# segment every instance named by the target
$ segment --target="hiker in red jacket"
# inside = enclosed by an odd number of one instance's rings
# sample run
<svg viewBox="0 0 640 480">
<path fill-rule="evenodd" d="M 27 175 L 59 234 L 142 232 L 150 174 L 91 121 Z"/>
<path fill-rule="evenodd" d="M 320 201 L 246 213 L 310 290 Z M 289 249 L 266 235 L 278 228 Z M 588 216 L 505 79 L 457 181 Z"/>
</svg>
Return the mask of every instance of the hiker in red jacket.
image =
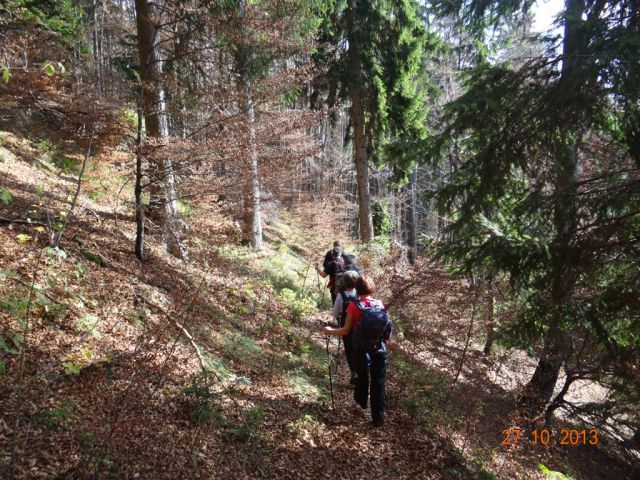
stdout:
<svg viewBox="0 0 640 480">
<path fill-rule="evenodd" d="M 373 280 L 366 276 L 360 276 L 356 282 L 356 290 L 360 300 L 349 303 L 344 326 L 340 328 L 335 328 L 327 326 L 322 329 L 325 335 L 342 336 L 351 333 L 353 340 L 353 358 L 357 375 L 354 391 L 354 401 L 363 408 L 367 408 L 367 400 L 370 395 L 372 421 L 375 427 L 383 426 L 384 420 L 385 377 L 387 354 L 386 344 L 391 340 L 392 326 L 384 306 L 381 301 L 372 297 L 376 287 Z"/>
</svg>

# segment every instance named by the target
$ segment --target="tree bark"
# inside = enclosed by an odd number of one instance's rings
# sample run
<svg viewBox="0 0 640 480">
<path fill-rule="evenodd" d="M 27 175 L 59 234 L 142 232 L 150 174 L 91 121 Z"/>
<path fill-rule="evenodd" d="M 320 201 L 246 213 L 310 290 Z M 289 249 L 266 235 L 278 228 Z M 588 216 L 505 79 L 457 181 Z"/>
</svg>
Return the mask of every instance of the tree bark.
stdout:
<svg viewBox="0 0 640 480">
<path fill-rule="evenodd" d="M 143 102 L 147 140 L 152 140 L 156 145 L 156 149 L 161 148 L 169 143 L 169 131 L 166 110 L 165 94 L 162 81 L 163 71 L 163 63 L 160 50 L 160 12 L 164 4 L 163 0 L 153 2 L 149 0 L 135 0 L 138 46 L 143 86 Z M 162 226 L 164 240 L 167 250 L 176 257 L 186 259 L 187 251 L 180 239 L 181 227 L 177 214 L 175 187 L 175 178 L 171 160 L 156 153 L 150 164 L 150 193 L 149 216 Z M 149 148 L 143 148 L 143 155 L 149 155 Z"/>
<path fill-rule="evenodd" d="M 568 334 L 563 330 L 563 306 L 575 282 L 571 275 L 571 233 L 576 227 L 576 185 L 578 174 L 578 165 L 577 150 L 581 134 L 578 127 L 569 132 L 566 125 L 562 125 L 555 153 L 554 222 L 556 241 L 551 248 L 551 302 L 553 311 L 544 340 L 543 351 L 533 374 L 525 389 L 523 400 L 531 415 L 539 414 L 551 400 L 560 371 L 568 350 L 569 340 Z M 571 99 L 583 86 L 586 79 L 581 71 L 584 53 L 589 43 L 581 27 L 583 22 L 582 17 L 585 10 L 585 0 L 565 0 L 565 18 L 563 48 L 563 61 L 558 93 L 559 97 Z"/>
<path fill-rule="evenodd" d="M 355 14 L 357 7 L 357 0 L 349 0 L 349 5 L 346 12 L 347 30 L 347 36 L 349 47 L 347 58 L 348 68 L 348 90 L 351 102 L 351 116 L 353 129 L 354 158 L 356 169 L 357 187 L 359 210 L 359 229 L 360 239 L 365 243 L 371 241 L 373 237 L 373 224 L 371 212 L 367 155 L 366 127 L 364 105 L 362 62 L 362 56 L 360 40 L 356 25 Z"/>
<path fill-rule="evenodd" d="M 137 113 L 137 127 L 136 150 L 136 165 L 135 188 L 136 222 L 135 254 L 139 261 L 143 262 L 145 260 L 144 247 L 144 210 L 142 202 L 142 157 L 141 153 L 142 141 L 142 107 L 138 104 Z"/>
<path fill-rule="evenodd" d="M 262 233 L 261 214 L 258 157 L 256 141 L 255 110 L 252 92 L 251 83 L 243 65 L 243 70 L 240 75 L 239 91 L 248 129 L 249 157 L 249 174 L 244 186 L 244 213 L 243 240 L 251 245 L 254 250 L 262 250 Z"/>
</svg>

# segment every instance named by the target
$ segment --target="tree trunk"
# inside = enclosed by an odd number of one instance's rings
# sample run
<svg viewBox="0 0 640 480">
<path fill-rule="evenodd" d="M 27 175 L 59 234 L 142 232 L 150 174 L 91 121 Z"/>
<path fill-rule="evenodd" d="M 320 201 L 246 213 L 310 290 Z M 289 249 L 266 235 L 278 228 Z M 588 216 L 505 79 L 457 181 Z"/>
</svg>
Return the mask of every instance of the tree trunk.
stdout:
<svg viewBox="0 0 640 480">
<path fill-rule="evenodd" d="M 563 329 L 563 306 L 575 282 L 570 274 L 571 268 L 571 233 L 576 227 L 576 183 L 578 175 L 577 147 L 580 140 L 580 130 L 568 131 L 566 129 L 560 132 L 556 152 L 556 161 L 554 201 L 554 224 L 557 241 L 552 245 L 551 300 L 553 311 L 549 326 L 545 336 L 543 350 L 535 371 L 526 387 L 523 400 L 531 415 L 540 413 L 551 400 L 560 371 L 568 350 L 569 340 L 567 333 Z M 585 11 L 585 0 L 565 0 L 565 18 L 563 48 L 563 62 L 558 92 L 558 97 L 571 99 L 583 86 L 586 79 L 580 71 L 588 41 L 581 28 L 583 11 Z"/>
<path fill-rule="evenodd" d="M 244 186 L 244 213 L 243 240 L 251 245 L 254 250 L 262 250 L 262 229 L 260 211 L 260 193 L 258 159 L 256 140 L 255 110 L 250 81 L 243 64 L 239 84 L 239 94 L 248 129 L 249 157 L 249 174 Z"/>
<path fill-rule="evenodd" d="M 244 116 L 247 128 L 249 155 L 248 163 L 249 171 L 244 183 L 243 200 L 244 204 L 242 242 L 250 244 L 254 250 L 262 250 L 262 231 L 258 158 L 256 134 L 256 128 L 255 107 L 248 62 L 250 53 L 245 45 L 240 45 L 236 54 L 235 62 L 238 75 L 238 81 L 237 85 L 239 104 Z M 247 0 L 240 0 L 240 7 L 242 18 L 246 15 Z M 242 29 L 248 28 L 243 24 Z"/>
<path fill-rule="evenodd" d="M 567 372 L 564 384 L 560 391 L 546 409 L 545 416 L 546 421 L 550 421 L 553 414 L 564 402 L 564 398 L 568 392 L 570 387 L 576 378 L 570 373 L 572 372 Z"/>
<path fill-rule="evenodd" d="M 137 127 L 136 150 L 136 165 L 135 188 L 136 222 L 136 229 L 135 252 L 136 257 L 142 262 L 145 260 L 144 247 L 144 211 L 142 201 L 142 156 L 141 152 L 142 144 L 142 107 L 138 104 L 137 113 Z"/>
<path fill-rule="evenodd" d="M 408 236 L 407 240 L 408 252 L 408 260 L 411 265 L 415 265 L 417 254 L 417 228 L 416 221 L 417 223 L 416 206 L 417 196 L 416 192 L 417 186 L 417 177 L 418 167 L 416 163 L 410 176 L 408 188 L 409 192 L 409 196 L 407 208 L 407 222 Z"/>
<path fill-rule="evenodd" d="M 359 208 L 359 227 L 360 239 L 365 243 L 370 241 L 373 237 L 373 224 L 371 212 L 367 155 L 366 129 L 364 105 L 362 62 L 362 55 L 359 35 L 356 28 L 355 14 L 357 7 L 357 0 L 349 0 L 349 6 L 346 12 L 347 30 L 347 36 L 349 47 L 347 59 L 348 65 L 348 90 L 351 102 L 351 116 L 353 128 L 354 159 L 356 168 L 357 188 Z"/>
<path fill-rule="evenodd" d="M 163 7 L 163 1 L 135 0 L 138 46 L 143 86 L 143 102 L 145 118 L 146 138 L 155 143 L 156 154 L 150 170 L 150 195 L 149 216 L 161 225 L 165 244 L 168 251 L 176 257 L 186 259 L 187 250 L 180 240 L 181 228 L 177 213 L 174 173 L 171 160 L 162 158 L 156 151 L 169 143 L 169 134 L 164 90 L 162 82 L 163 66 L 160 49 L 160 30 L 158 25 L 160 11 Z M 148 148 L 142 150 L 145 155 L 149 154 Z"/>
</svg>

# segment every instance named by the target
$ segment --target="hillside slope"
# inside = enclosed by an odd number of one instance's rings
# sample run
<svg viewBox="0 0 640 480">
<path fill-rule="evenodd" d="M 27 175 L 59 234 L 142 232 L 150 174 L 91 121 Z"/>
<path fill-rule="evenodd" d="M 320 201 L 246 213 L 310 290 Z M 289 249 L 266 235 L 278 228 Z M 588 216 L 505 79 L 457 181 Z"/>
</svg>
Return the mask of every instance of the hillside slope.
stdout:
<svg viewBox="0 0 640 480">
<path fill-rule="evenodd" d="M 215 210 L 181 204 L 189 225 L 190 262 L 185 264 L 165 254 L 149 235 L 149 260 L 142 265 L 133 256 L 132 194 L 124 154 L 91 163 L 75 211 L 67 213 L 77 180 L 73 167 L 62 171 L 46 149 L 6 132 L 0 134 L 2 197 L 0 205 L 0 305 L 3 387 L 0 392 L 2 417 L 0 470 L 8 477 L 23 478 L 415 478 L 434 479 L 543 478 L 538 462 L 563 471 L 567 465 L 586 479 L 626 473 L 602 451 L 540 449 L 525 445 L 510 449 L 500 446 L 501 431 L 514 417 L 512 394 L 488 379 L 502 358 L 484 359 L 467 333 L 481 334 L 479 326 L 466 327 L 476 307 L 469 300 L 469 287 L 433 269 L 414 280 L 429 294 L 411 302 L 400 297 L 407 272 L 377 247 L 356 248 L 363 266 L 379 275 L 383 297 L 392 304 L 397 334 L 389 357 L 387 423 L 381 430 L 371 427 L 368 413 L 353 407 L 343 356 L 338 357 L 338 371 L 333 380 L 336 408 L 332 411 L 325 337 L 318 333 L 319 320 L 327 319 L 328 295 L 309 262 L 318 261 L 332 239 L 322 239 L 309 214 L 282 212 L 265 227 L 266 249 L 259 255 L 238 244 L 238 231 L 231 220 Z M 66 217 L 70 216 L 58 251 L 46 247 Z M 338 347 L 335 338 L 329 345 L 332 355 Z"/>
</svg>

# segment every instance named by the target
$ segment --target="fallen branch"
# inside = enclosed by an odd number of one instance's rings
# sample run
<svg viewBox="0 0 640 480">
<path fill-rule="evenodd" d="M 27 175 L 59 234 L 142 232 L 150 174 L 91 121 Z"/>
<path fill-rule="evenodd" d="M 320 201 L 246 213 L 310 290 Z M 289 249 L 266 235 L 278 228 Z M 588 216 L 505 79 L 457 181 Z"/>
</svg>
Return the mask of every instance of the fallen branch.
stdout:
<svg viewBox="0 0 640 480">
<path fill-rule="evenodd" d="M 48 224 L 36 221 L 27 220 L 23 219 L 9 219 L 11 218 L 0 217 L 0 223 L 13 223 L 30 225 L 37 226 L 43 226 L 47 227 L 49 225 Z"/>
<path fill-rule="evenodd" d="M 190 333 L 178 320 L 173 318 L 167 311 L 160 306 L 144 298 L 141 298 L 145 305 L 149 306 L 153 310 L 164 315 L 168 319 L 182 332 L 189 342 L 194 350 L 198 359 L 202 371 L 205 377 L 209 374 L 207 370 L 205 360 L 199 347 Z"/>
</svg>

